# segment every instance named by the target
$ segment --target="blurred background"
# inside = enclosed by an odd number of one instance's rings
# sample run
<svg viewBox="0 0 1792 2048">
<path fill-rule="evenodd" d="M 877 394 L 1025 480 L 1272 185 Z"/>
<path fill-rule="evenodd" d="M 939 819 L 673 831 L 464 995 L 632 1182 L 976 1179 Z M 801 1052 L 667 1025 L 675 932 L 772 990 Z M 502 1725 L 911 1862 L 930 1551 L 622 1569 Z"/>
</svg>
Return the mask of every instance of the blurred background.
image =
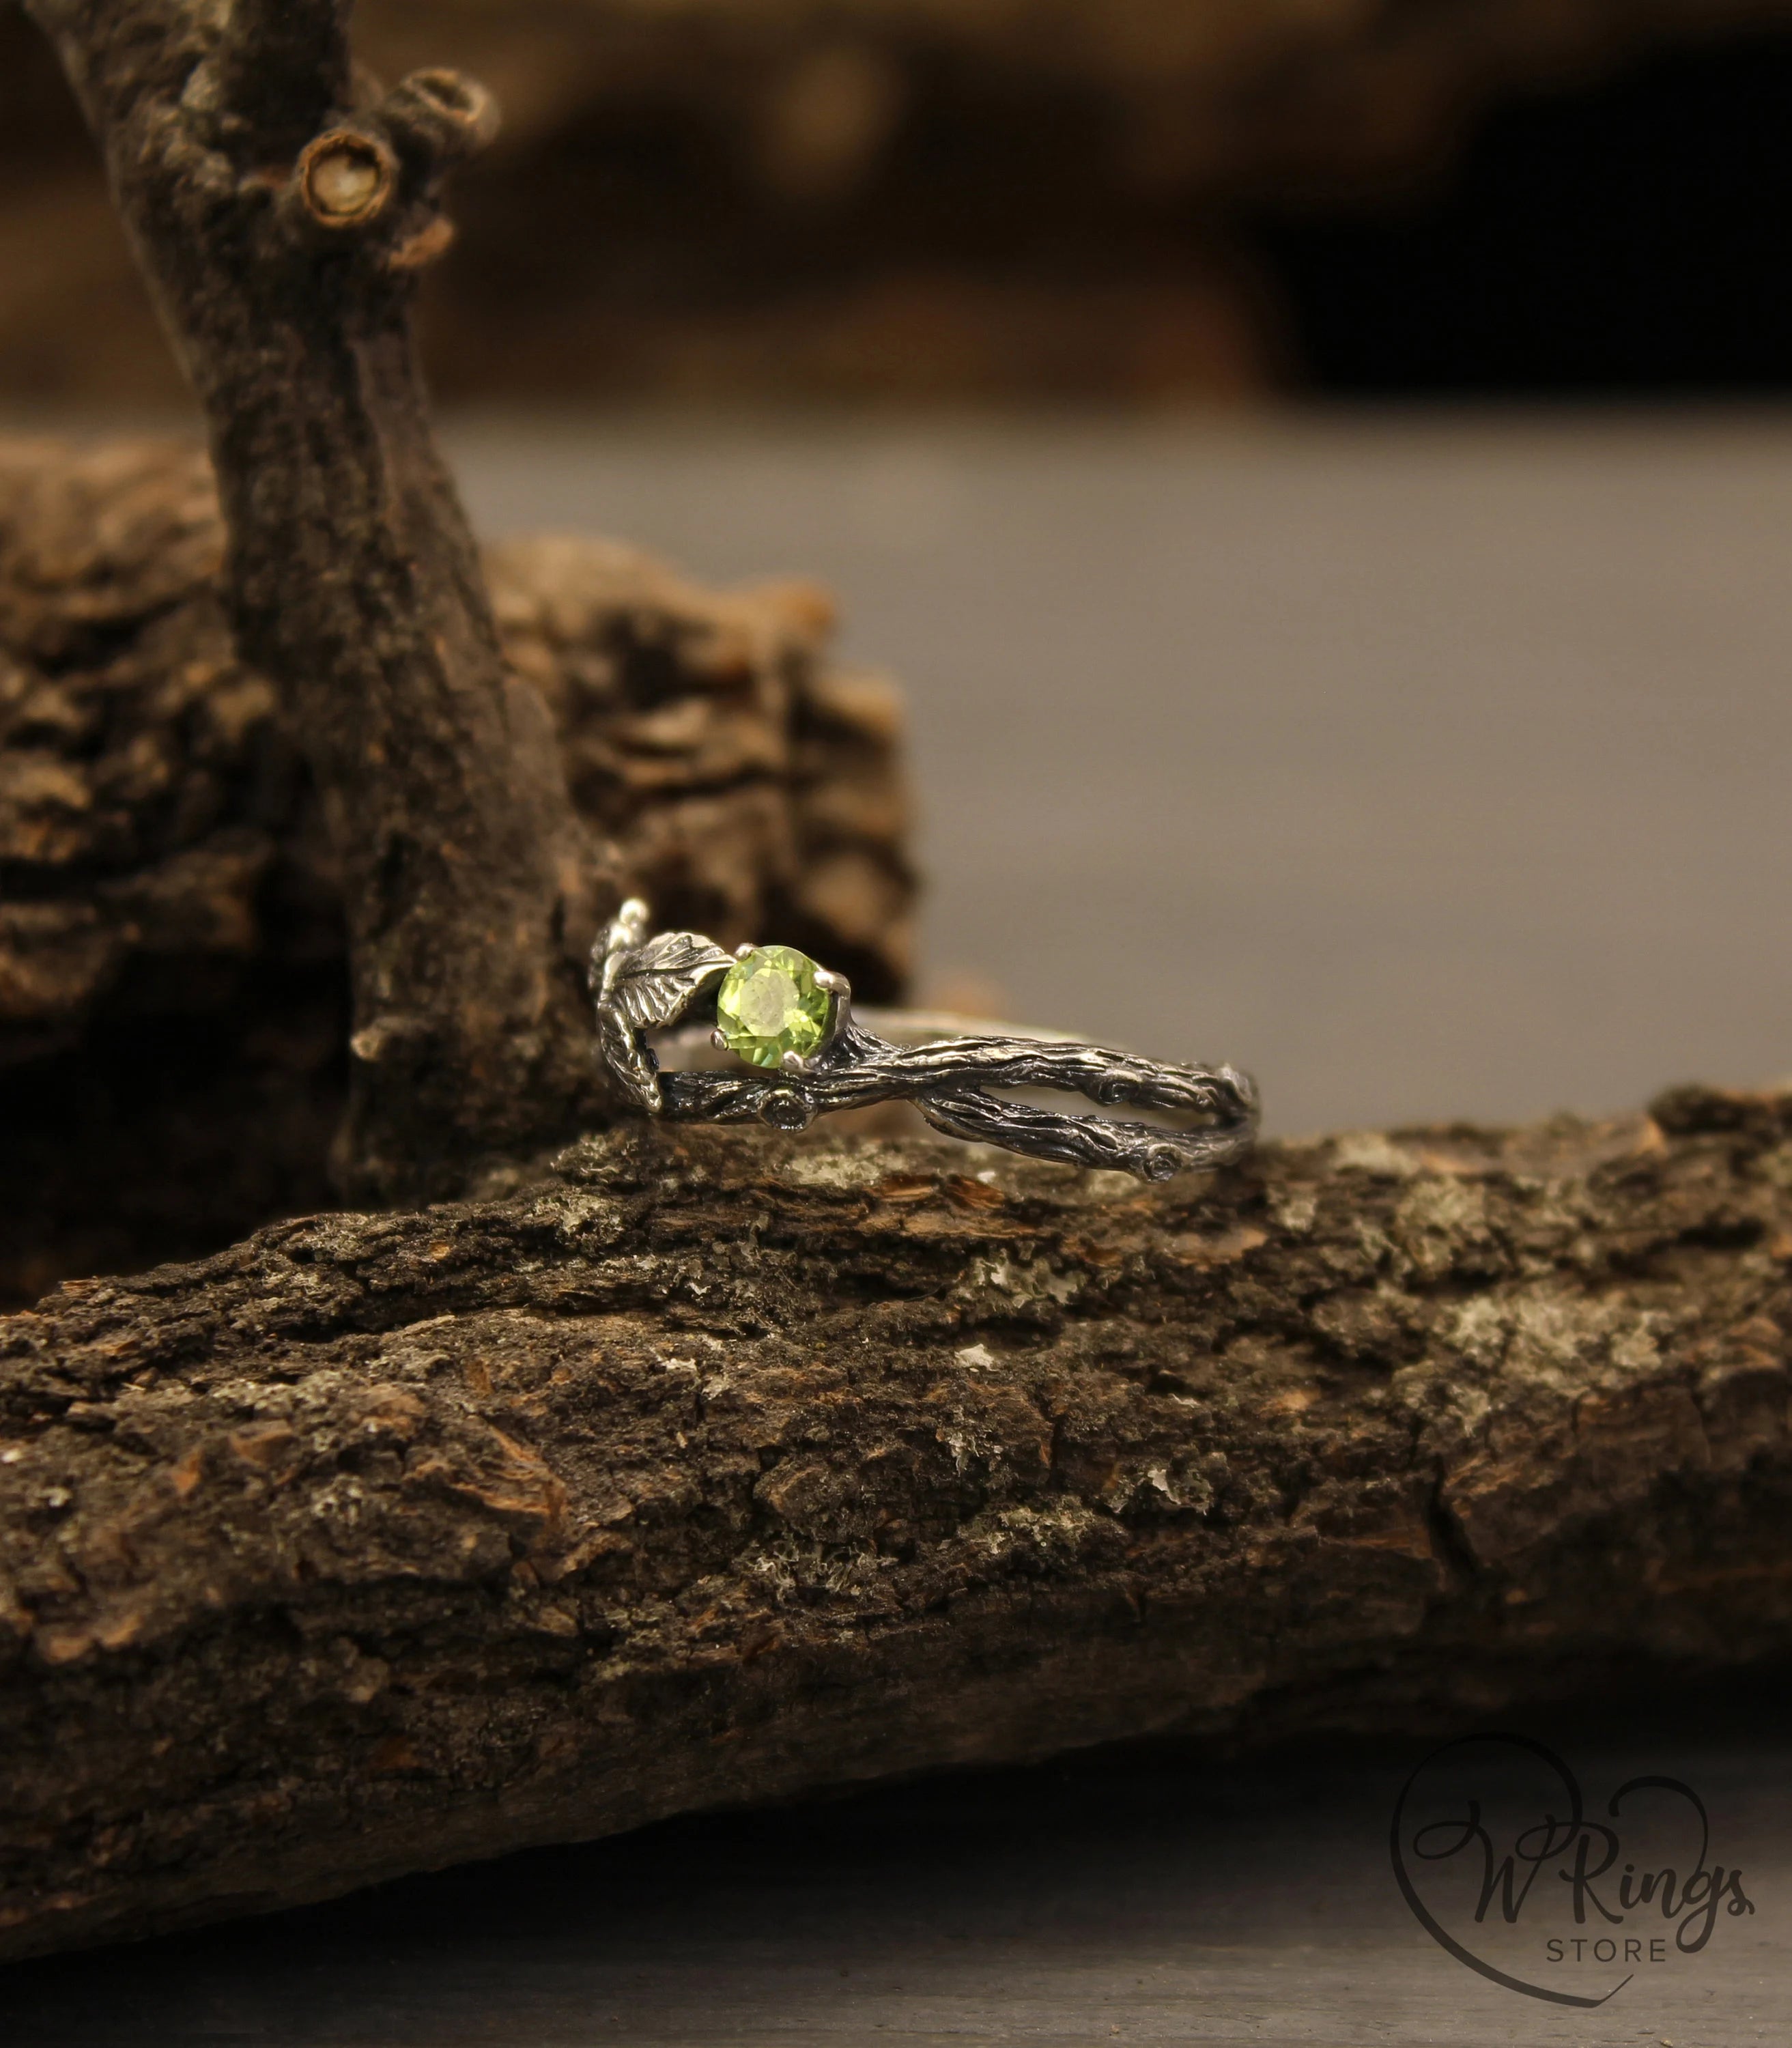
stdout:
<svg viewBox="0 0 1792 2048">
<path fill-rule="evenodd" d="M 462 250 L 432 285 L 429 342 L 438 389 L 452 401 L 1150 401 L 1335 394 L 1777 390 L 1792 336 L 1786 253 L 1792 14 L 1790 0 L 363 0 L 360 44 L 377 74 L 452 61 L 495 87 L 506 112 L 503 140 L 461 186 Z M 177 394 L 56 71 L 28 23 L 0 16 L 0 387 L 13 401 L 171 402 Z"/>
<path fill-rule="evenodd" d="M 550 528 L 626 535 L 710 580 L 813 573 L 840 596 L 846 656 L 895 673 L 907 692 L 923 879 L 918 992 L 1181 1056 L 1232 1057 L 1259 1071 L 1275 1128 L 1620 1108 L 1685 1076 L 1747 1084 L 1792 1070 L 1792 868 L 1784 838 L 1792 523 L 1792 0 L 363 0 L 363 50 L 379 74 L 449 62 L 487 80 L 506 110 L 503 138 L 459 184 L 460 245 L 426 286 L 427 356 L 477 522 L 497 535 Z M 184 402 L 56 68 L 17 14 L 0 12 L 0 420 L 87 432 L 181 417 Z"/>
<path fill-rule="evenodd" d="M 1791 186 L 1792 4 L 1787 0 L 363 0 L 361 48 L 381 76 L 449 60 L 491 83 L 506 111 L 504 139 L 461 187 L 462 250 L 432 283 L 428 333 L 437 387 L 449 401 L 1145 401 L 1269 398 L 1297 393 L 1662 392 L 1778 389 L 1792 337 L 1785 235 Z M 142 303 L 60 80 L 31 27 L 12 10 L 0 18 L 0 388 L 14 401 L 172 402 L 178 386 Z"/>
</svg>

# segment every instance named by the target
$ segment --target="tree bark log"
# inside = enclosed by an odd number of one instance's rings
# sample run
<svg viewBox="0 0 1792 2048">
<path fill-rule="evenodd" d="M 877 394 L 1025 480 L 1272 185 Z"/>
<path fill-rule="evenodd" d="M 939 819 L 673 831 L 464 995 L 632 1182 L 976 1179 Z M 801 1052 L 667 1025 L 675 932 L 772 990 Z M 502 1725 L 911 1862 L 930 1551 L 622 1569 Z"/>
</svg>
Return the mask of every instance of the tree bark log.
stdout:
<svg viewBox="0 0 1792 2048">
<path fill-rule="evenodd" d="M 206 418 L 228 533 L 227 603 L 242 652 L 277 686 L 310 762 L 342 876 L 354 979 L 353 1082 L 339 1177 L 367 1197 L 417 1196 L 462 1185 L 480 1162 L 571 1135 L 601 1104 L 584 1022 L 584 956 L 618 894 L 615 868 L 574 812 L 540 697 L 508 679 L 473 540 L 432 436 L 410 334 L 415 277 L 452 239 L 438 205 L 443 174 L 492 128 L 487 96 L 452 72 L 421 71 L 382 95 L 351 68 L 346 0 L 239 0 L 229 8 L 177 0 L 27 0 L 28 10 L 52 37 L 101 145 L 114 199 Z"/>
<path fill-rule="evenodd" d="M 629 1827 L 677 1810 L 1170 1729 L 1265 1731 L 1455 1718 L 1627 1674 L 1721 1668 L 1792 1648 L 1792 1098 L 1681 1092 L 1632 1120 L 1488 1135 L 1460 1128 L 1269 1147 L 1249 1169 L 1158 1188 L 942 1145 L 623 1128 L 580 1142 L 537 1184 L 504 1200 L 289 1221 L 200 1265 L 70 1286 L 0 1326 L 0 1953 L 17 1955 L 315 1898 L 410 1869 Z"/>
</svg>

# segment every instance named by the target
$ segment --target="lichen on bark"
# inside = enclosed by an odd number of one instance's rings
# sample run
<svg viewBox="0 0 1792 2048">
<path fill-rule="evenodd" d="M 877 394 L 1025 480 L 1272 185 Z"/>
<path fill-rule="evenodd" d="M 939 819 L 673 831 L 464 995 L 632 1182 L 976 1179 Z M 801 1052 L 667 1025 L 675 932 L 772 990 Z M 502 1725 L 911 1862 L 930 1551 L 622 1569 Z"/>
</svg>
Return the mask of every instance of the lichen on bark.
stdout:
<svg viewBox="0 0 1792 2048">
<path fill-rule="evenodd" d="M 293 1220 L 198 1266 L 70 1286 L 0 1327 L 0 1952 L 17 1953 L 317 1896 L 410 1868 L 620 1829 L 681 1809 L 1147 1733 L 1433 1724 L 1639 1674 L 1717 1670 L 1792 1648 L 1787 1331 L 1792 1328 L 1792 1099 L 1682 1092 L 1645 1118 L 1492 1135 L 1455 1128 L 1268 1147 L 1250 1169 L 1157 1188 L 941 1144 L 622 1130 L 584 1141 L 506 1200 Z"/>
</svg>

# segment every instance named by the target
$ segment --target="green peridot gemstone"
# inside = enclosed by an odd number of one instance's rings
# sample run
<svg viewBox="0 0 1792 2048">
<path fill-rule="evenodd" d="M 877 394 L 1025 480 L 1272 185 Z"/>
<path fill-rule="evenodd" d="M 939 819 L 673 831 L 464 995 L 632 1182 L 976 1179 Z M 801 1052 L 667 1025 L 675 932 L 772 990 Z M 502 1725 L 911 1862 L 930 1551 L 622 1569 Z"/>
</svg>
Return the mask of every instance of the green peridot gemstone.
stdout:
<svg viewBox="0 0 1792 2048">
<path fill-rule="evenodd" d="M 716 997 L 716 1022 L 728 1049 L 752 1065 L 775 1069 L 789 1052 L 806 1058 L 824 1043 L 832 1022 L 835 999 L 817 984 L 817 964 L 802 953 L 784 945 L 759 947 L 735 964 L 722 982 Z"/>
</svg>

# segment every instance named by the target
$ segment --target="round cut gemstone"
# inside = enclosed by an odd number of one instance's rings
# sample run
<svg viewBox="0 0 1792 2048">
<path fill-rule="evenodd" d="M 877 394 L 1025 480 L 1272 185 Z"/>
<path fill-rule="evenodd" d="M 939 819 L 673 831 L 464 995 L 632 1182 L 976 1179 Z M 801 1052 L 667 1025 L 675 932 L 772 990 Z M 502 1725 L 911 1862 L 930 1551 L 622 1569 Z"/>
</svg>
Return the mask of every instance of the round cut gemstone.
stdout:
<svg viewBox="0 0 1792 2048">
<path fill-rule="evenodd" d="M 758 948 L 735 964 L 721 984 L 716 997 L 717 1024 L 727 1049 L 750 1064 L 778 1069 L 788 1052 L 806 1058 L 824 1044 L 832 1022 L 834 999 L 817 983 L 817 964 L 801 952 L 782 944 Z"/>
</svg>

